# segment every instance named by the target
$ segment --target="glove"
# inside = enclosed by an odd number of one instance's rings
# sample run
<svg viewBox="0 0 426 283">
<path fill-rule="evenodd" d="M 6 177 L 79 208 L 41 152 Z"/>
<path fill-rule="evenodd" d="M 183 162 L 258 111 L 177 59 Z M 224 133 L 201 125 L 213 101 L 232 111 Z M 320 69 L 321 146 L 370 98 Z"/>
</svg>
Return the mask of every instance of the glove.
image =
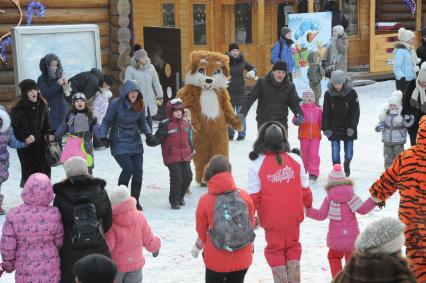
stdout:
<svg viewBox="0 0 426 283">
<path fill-rule="evenodd" d="M 157 250 L 157 251 L 152 253 L 153 258 L 154 257 L 157 257 L 159 254 L 159 250 Z"/>
<path fill-rule="evenodd" d="M 247 78 L 250 79 L 254 79 L 256 75 L 256 72 L 254 70 L 250 70 L 252 71 L 247 72 Z"/>
<path fill-rule="evenodd" d="M 191 255 L 195 258 L 197 258 L 198 257 L 201 250 L 200 247 L 199 249 L 195 243 L 193 247 L 191 250 Z"/>
<path fill-rule="evenodd" d="M 156 101 L 157 105 L 160 106 L 163 104 L 163 98 L 157 98 Z"/>
<path fill-rule="evenodd" d="M 333 132 L 331 130 L 327 130 L 323 132 L 326 137 L 329 138 L 331 137 Z"/>
<path fill-rule="evenodd" d="M 384 129 L 384 125 L 377 125 L 375 128 L 375 130 L 376 132 L 380 132 Z"/>
<path fill-rule="evenodd" d="M 146 135 L 146 144 L 151 147 L 155 146 L 155 142 L 154 137 L 151 133 L 147 134 Z"/>
<path fill-rule="evenodd" d="M 351 137 L 354 135 L 354 130 L 352 128 L 348 128 L 347 130 L 347 134 L 350 138 Z"/>
<path fill-rule="evenodd" d="M 405 77 L 401 77 L 400 81 L 402 82 L 406 82 L 406 78 Z"/>
<path fill-rule="evenodd" d="M 105 147 L 105 148 L 109 148 L 110 146 L 110 142 L 108 138 L 101 138 L 101 140 L 103 144 Z"/>
<path fill-rule="evenodd" d="M 299 114 L 295 116 L 293 120 L 293 123 L 298 126 L 302 124 L 303 124 L 304 120 L 304 116 L 300 114 Z"/>
</svg>

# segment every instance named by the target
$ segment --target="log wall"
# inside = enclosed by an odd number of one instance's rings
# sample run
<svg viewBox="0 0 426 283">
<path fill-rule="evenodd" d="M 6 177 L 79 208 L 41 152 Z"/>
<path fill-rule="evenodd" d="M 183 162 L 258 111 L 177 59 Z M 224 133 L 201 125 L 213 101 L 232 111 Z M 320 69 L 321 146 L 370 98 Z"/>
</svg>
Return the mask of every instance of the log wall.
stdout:
<svg viewBox="0 0 426 283">
<path fill-rule="evenodd" d="M 100 30 L 100 39 L 102 62 L 103 67 L 107 68 L 110 61 L 110 0 L 46 0 L 41 2 L 45 4 L 47 10 L 44 17 L 39 17 L 33 16 L 32 21 L 32 25 L 61 24 L 82 24 L 86 23 L 97 24 Z M 16 97 L 14 85 L 13 63 L 12 48 L 8 49 L 8 64 L 3 64 L 0 60 L 0 103 L 5 104 Z M 19 11 L 11 0 L 0 0 L 0 9 L 6 12 L 0 15 L 0 35 L 7 33 L 11 27 L 16 26 L 19 20 Z M 23 10 L 24 16 L 22 24 L 26 24 L 25 13 L 26 7 L 32 1 L 28 0 L 20 0 L 20 5 Z"/>
</svg>

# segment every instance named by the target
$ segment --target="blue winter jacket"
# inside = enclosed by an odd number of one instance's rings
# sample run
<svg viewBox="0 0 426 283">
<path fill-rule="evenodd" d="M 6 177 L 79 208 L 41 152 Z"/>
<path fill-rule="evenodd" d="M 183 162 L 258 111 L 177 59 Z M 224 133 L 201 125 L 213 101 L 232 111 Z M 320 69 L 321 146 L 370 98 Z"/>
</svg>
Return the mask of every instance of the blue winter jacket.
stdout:
<svg viewBox="0 0 426 283">
<path fill-rule="evenodd" d="M 414 80 L 416 77 L 414 70 L 414 65 L 411 56 L 410 52 L 404 45 L 400 44 L 398 44 L 394 49 L 393 71 L 396 79 L 399 80 L 403 77 L 408 81 Z"/>
<path fill-rule="evenodd" d="M 141 135 L 142 131 L 145 135 L 152 134 L 146 122 L 145 111 L 137 112 L 133 112 L 131 109 L 131 104 L 127 98 L 128 93 L 133 90 L 137 90 L 141 99 L 142 99 L 142 95 L 137 86 L 134 82 L 127 80 L 120 91 L 120 96 L 112 101 L 109 106 L 101 126 L 101 139 L 107 138 L 110 140 L 111 152 L 113 156 L 128 154 L 143 153 L 143 149 Z"/>
<path fill-rule="evenodd" d="M 280 37 L 279 41 L 276 42 L 272 50 L 272 54 L 271 59 L 272 57 L 272 63 L 275 63 L 280 60 L 285 62 L 287 63 L 288 73 L 292 73 L 294 70 L 295 62 L 294 64 L 294 59 L 291 46 L 288 45 L 283 37 Z M 279 54 L 280 46 L 280 41 L 282 44 L 282 50 L 281 54 Z"/>
<path fill-rule="evenodd" d="M 49 112 L 50 121 L 51 129 L 56 130 L 60 125 L 63 121 L 66 114 L 69 108 L 68 104 L 65 99 L 63 90 L 57 81 L 57 79 L 49 79 L 47 74 L 47 70 L 48 62 L 44 62 L 46 58 L 42 58 L 39 65 L 42 75 L 38 77 L 37 84 L 43 97 L 47 99 Z"/>
</svg>

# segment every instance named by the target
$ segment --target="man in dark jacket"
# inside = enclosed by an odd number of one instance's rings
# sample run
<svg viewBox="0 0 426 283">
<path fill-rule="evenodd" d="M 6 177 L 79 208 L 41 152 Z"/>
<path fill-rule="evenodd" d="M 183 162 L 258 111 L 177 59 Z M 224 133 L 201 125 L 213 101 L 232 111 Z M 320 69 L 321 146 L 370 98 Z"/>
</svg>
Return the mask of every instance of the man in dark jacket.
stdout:
<svg viewBox="0 0 426 283">
<path fill-rule="evenodd" d="M 74 157 L 69 159 L 64 163 L 64 167 L 67 179 L 53 186 L 55 197 L 53 204 L 60 210 L 64 227 L 64 240 L 63 245 L 60 250 L 61 268 L 61 283 L 73 283 L 75 276 L 73 270 L 74 263 L 85 256 L 91 254 L 101 254 L 110 257 L 110 255 L 106 241 L 102 234 L 108 231 L 112 224 L 112 213 L 111 204 L 107 193 L 105 189 L 106 182 L 102 179 L 94 178 L 88 175 L 88 170 L 86 161 L 80 157 Z M 97 244 L 83 248 L 75 248 L 73 244 L 74 230 L 74 209 L 76 206 L 85 203 L 91 203 L 95 206 L 97 220 L 100 225 Z"/>
<path fill-rule="evenodd" d="M 353 141 L 357 139 L 357 126 L 359 122 L 360 113 L 359 102 L 357 94 L 353 87 L 352 80 L 341 70 L 332 71 L 330 82 L 328 84 L 328 89 L 325 93 L 324 97 L 322 123 L 322 130 L 324 131 L 324 135 L 331 141 L 332 149 L 332 160 L 333 164 L 340 164 L 340 142 L 343 141 L 345 154 L 344 169 L 346 176 L 350 176 L 350 165 L 353 155 Z"/>
<path fill-rule="evenodd" d="M 422 28 L 421 33 L 421 43 L 417 49 L 416 51 L 417 55 L 417 57 L 421 59 L 421 62 L 417 65 L 420 67 L 422 63 L 426 61 L 426 26 Z"/>
<path fill-rule="evenodd" d="M 105 91 L 109 90 L 112 85 L 113 85 L 115 80 L 112 75 L 108 74 L 104 74 L 101 70 L 94 68 L 89 71 L 80 73 L 76 75 L 69 79 L 71 83 L 71 94 L 73 94 L 80 92 L 84 93 L 88 101 L 92 97 L 99 91 Z M 70 97 L 71 100 L 72 95 Z"/>
<path fill-rule="evenodd" d="M 300 106 L 300 99 L 297 93 L 294 85 L 289 79 L 287 75 L 287 64 L 282 61 L 277 61 L 273 66 L 272 71 L 268 73 L 265 77 L 259 79 L 250 93 L 247 97 L 239 114 L 240 119 L 244 119 L 253 103 L 258 99 L 258 104 L 256 112 L 257 127 L 259 128 L 264 123 L 268 121 L 277 121 L 283 124 L 287 130 L 288 126 L 287 124 L 288 118 L 288 106 L 296 117 L 296 123 L 299 124 L 303 123 L 304 118 Z"/>
<path fill-rule="evenodd" d="M 228 87 L 228 91 L 231 97 L 231 103 L 234 110 L 237 114 L 241 110 L 242 106 L 245 96 L 245 89 L 244 70 L 247 71 L 247 78 L 254 79 L 256 75 L 256 71 L 254 67 L 249 63 L 245 60 L 244 56 L 240 52 L 238 44 L 232 42 L 229 46 L 229 52 L 227 55 L 229 56 L 230 72 L 231 79 Z M 244 119 L 243 123 L 244 129 L 238 132 L 237 142 L 238 141 L 244 140 L 246 135 L 246 124 Z M 228 129 L 229 140 L 233 140 L 235 132 L 230 126 Z"/>
<path fill-rule="evenodd" d="M 48 54 L 40 60 L 39 66 L 42 74 L 38 77 L 37 84 L 43 97 L 47 99 L 51 129 L 55 131 L 63 121 L 68 108 L 63 89 L 64 85 L 68 84 L 68 82 L 63 74 L 63 70 L 60 59 L 54 54 Z"/>
<path fill-rule="evenodd" d="M 339 25 L 343 26 L 345 30 L 349 26 L 349 22 L 344 15 L 339 9 L 338 3 L 337 3 L 334 1 L 328 1 L 326 5 L 325 6 L 325 11 L 329 11 L 332 12 L 332 28 L 335 26 Z"/>
</svg>

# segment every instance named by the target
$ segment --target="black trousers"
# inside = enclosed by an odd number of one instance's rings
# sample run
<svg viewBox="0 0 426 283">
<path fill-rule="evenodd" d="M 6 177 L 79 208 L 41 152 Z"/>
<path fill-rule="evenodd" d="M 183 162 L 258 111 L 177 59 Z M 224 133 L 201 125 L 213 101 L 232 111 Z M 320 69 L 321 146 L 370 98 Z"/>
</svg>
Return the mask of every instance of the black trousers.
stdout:
<svg viewBox="0 0 426 283">
<path fill-rule="evenodd" d="M 170 187 L 169 200 L 170 204 L 176 204 L 183 199 L 192 180 L 193 176 L 192 171 L 190 166 L 190 162 L 179 162 L 173 163 L 168 165 L 169 170 L 170 182 Z"/>
<path fill-rule="evenodd" d="M 410 83 L 412 81 L 403 81 L 395 79 L 395 81 L 396 89 L 401 91 L 403 94 L 403 96 L 407 87 Z"/>
<path fill-rule="evenodd" d="M 247 269 L 231 272 L 226 272 L 224 273 L 220 272 L 216 272 L 207 268 L 206 269 L 206 283 L 243 283 L 245 275 L 246 275 Z"/>
</svg>

